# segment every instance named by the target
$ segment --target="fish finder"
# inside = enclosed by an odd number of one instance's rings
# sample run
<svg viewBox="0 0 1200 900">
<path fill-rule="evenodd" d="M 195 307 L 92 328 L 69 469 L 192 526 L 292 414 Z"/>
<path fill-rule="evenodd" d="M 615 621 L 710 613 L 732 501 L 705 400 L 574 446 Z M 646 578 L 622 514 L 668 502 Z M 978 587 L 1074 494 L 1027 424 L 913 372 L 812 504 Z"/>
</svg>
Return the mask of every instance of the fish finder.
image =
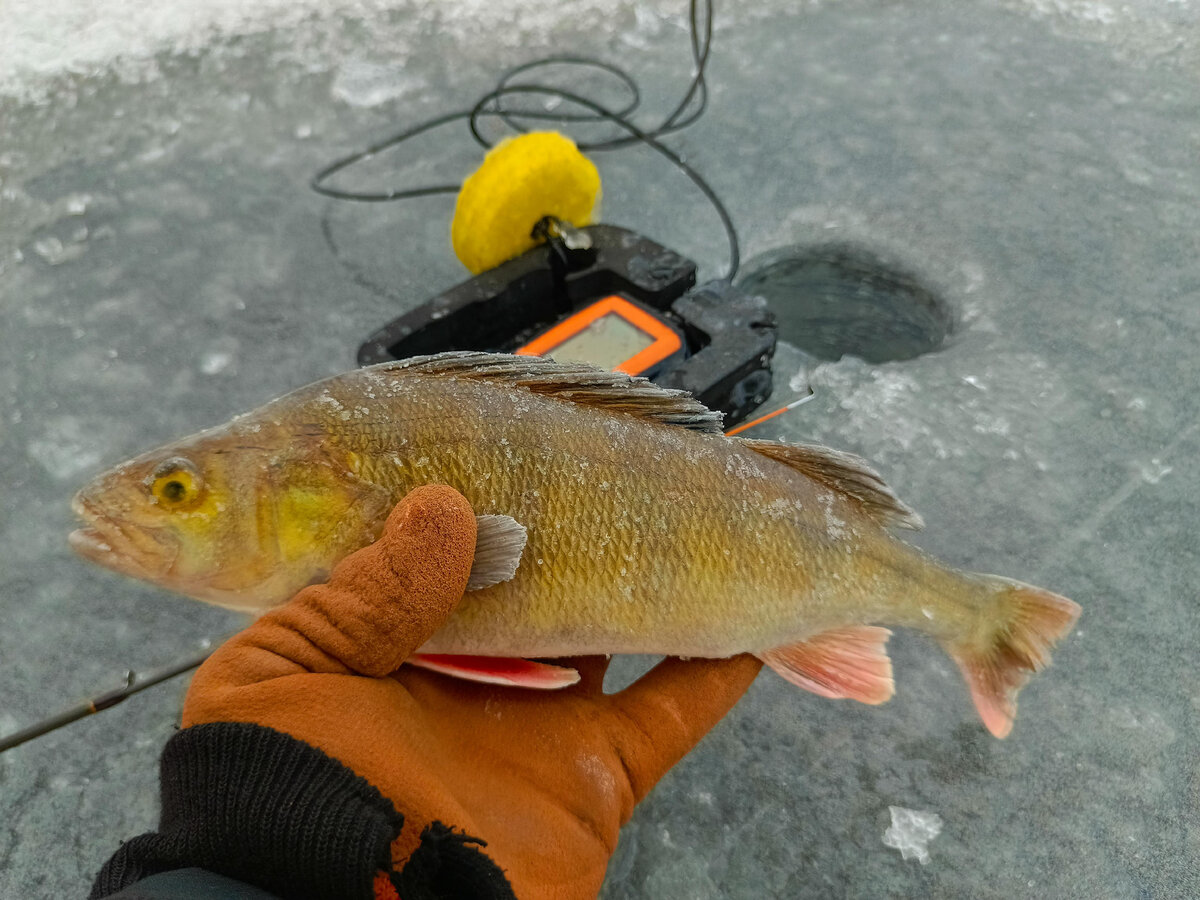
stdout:
<svg viewBox="0 0 1200 900">
<path fill-rule="evenodd" d="M 743 293 L 722 280 L 696 286 L 696 263 L 632 231 L 609 224 L 576 229 L 551 219 L 539 225 L 546 242 L 437 296 L 379 329 L 360 346 L 357 359 L 364 365 L 453 350 L 474 350 L 546 356 L 562 361 L 580 361 L 650 379 L 663 386 L 687 390 L 708 407 L 725 413 L 726 426 L 738 423 L 772 394 L 771 364 L 776 344 L 776 323 L 762 298 Z"/>
</svg>

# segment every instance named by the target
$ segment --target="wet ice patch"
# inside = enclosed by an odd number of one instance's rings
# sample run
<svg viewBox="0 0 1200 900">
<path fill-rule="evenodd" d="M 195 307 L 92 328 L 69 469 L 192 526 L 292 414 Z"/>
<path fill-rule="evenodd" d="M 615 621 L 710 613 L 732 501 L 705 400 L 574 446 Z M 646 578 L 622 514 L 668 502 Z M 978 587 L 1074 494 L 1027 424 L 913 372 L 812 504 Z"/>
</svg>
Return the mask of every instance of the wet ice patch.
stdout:
<svg viewBox="0 0 1200 900">
<path fill-rule="evenodd" d="M 349 60 L 338 69 L 330 91 L 334 98 L 355 107 L 366 108 L 376 106 L 422 90 L 428 85 L 425 79 L 412 73 L 400 64 L 383 64 L 362 60 Z"/>
<path fill-rule="evenodd" d="M 217 374 L 226 369 L 232 360 L 231 354 L 221 351 L 206 353 L 201 359 L 200 366 L 201 370 L 204 374 L 211 375 Z"/>
<path fill-rule="evenodd" d="M 806 392 L 809 388 L 809 376 L 807 370 L 802 369 L 791 376 L 788 383 L 789 390 L 795 393 L 801 393 Z"/>
<path fill-rule="evenodd" d="M 1150 459 L 1148 463 L 1144 462 L 1137 463 L 1137 467 L 1142 480 L 1149 484 L 1158 484 L 1167 475 L 1173 471 L 1173 467 L 1169 465 L 1164 464 L 1160 458 L 1155 457 Z"/>
<path fill-rule="evenodd" d="M 232 337 L 224 336 L 212 342 L 208 346 L 200 356 L 198 362 L 200 371 L 206 375 L 216 375 L 226 371 L 234 364 L 239 346 L 238 341 Z"/>
<path fill-rule="evenodd" d="M 885 831 L 882 838 L 884 844 L 900 851 L 904 860 L 915 859 L 926 865 L 930 860 L 928 844 L 940 834 L 943 822 L 940 816 L 932 812 L 914 810 L 890 805 L 891 825 Z"/>
<path fill-rule="evenodd" d="M 1039 15 L 1054 15 L 1102 25 L 1111 25 L 1119 20 L 1117 9 L 1110 5 L 1096 0 L 1027 0 L 1029 6 Z"/>
<path fill-rule="evenodd" d="M 849 418 L 843 424 L 883 425 L 887 433 L 887 438 L 901 450 L 908 451 L 931 431 L 915 413 L 923 407 L 917 396 L 921 393 L 921 386 L 911 374 L 891 368 L 874 368 L 855 359 L 838 364 L 822 364 L 812 372 L 815 389 L 823 388 L 833 396 L 840 397 L 838 405 Z"/>
<path fill-rule="evenodd" d="M 934 365 L 915 362 L 874 366 L 849 356 L 836 363 L 821 363 L 807 372 L 820 404 L 828 406 L 828 413 L 804 415 L 805 439 L 858 450 L 886 471 L 903 459 L 987 458 L 1045 472 L 1047 459 L 1061 440 L 1050 412 L 1071 400 L 1068 388 L 1048 362 L 1031 353 L 994 351 L 987 354 L 945 354 Z"/>
<path fill-rule="evenodd" d="M 7 735 L 17 731 L 20 724 L 15 716 L 6 712 L 0 712 L 0 734 Z"/>
<path fill-rule="evenodd" d="M 56 235 L 51 235 L 35 240 L 32 244 L 32 250 L 49 265 L 56 266 L 76 259 L 86 252 L 87 229 L 84 227 L 73 235 L 71 239 L 65 242 Z"/>
<path fill-rule="evenodd" d="M 55 479 L 66 481 L 97 467 L 104 457 L 104 447 L 98 446 L 96 429 L 87 427 L 81 419 L 67 416 L 51 420 L 46 426 L 42 436 L 30 441 L 27 447 L 27 454 Z"/>
</svg>

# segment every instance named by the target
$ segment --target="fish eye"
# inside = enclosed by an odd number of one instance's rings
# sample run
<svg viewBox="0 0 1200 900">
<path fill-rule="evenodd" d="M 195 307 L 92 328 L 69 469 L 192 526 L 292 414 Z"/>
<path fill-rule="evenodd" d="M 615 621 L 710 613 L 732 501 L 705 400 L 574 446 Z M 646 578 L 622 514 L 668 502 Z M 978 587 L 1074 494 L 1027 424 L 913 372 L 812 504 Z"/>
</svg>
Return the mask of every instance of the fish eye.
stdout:
<svg viewBox="0 0 1200 900">
<path fill-rule="evenodd" d="M 174 458 L 166 461 L 159 466 L 148 481 L 150 494 L 156 502 L 168 508 L 177 509 L 191 507 L 202 499 L 204 488 L 201 477 L 189 461 L 179 458 Z"/>
</svg>

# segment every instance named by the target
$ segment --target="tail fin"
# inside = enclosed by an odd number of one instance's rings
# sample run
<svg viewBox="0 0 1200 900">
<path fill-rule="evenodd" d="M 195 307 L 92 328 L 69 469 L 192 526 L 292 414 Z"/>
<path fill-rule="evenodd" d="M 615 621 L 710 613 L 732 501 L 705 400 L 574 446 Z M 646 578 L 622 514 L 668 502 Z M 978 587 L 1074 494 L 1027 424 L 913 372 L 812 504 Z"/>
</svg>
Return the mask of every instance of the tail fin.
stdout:
<svg viewBox="0 0 1200 900">
<path fill-rule="evenodd" d="M 1081 611 L 1080 606 L 1069 599 L 1035 587 L 995 576 L 975 576 L 992 596 L 981 606 L 981 615 L 976 627 L 965 636 L 947 644 L 947 649 L 959 666 L 968 684 L 976 708 L 987 729 L 998 738 L 1005 738 L 1011 730 L 1017 707 L 1017 694 L 1030 676 L 1050 665 L 1050 648 L 1070 631 Z"/>
</svg>

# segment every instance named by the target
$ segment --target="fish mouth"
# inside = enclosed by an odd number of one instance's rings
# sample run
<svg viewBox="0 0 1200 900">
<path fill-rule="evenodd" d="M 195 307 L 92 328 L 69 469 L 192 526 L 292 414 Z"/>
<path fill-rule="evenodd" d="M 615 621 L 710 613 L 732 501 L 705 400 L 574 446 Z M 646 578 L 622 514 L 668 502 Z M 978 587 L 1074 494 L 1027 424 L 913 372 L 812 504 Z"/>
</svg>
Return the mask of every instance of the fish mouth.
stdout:
<svg viewBox="0 0 1200 900">
<path fill-rule="evenodd" d="M 69 546 L 82 556 L 92 561 L 100 562 L 113 551 L 112 546 L 104 540 L 100 530 L 93 528 L 82 528 L 71 532 L 68 537 Z"/>
<path fill-rule="evenodd" d="M 125 527 L 99 509 L 85 497 L 77 495 L 72 502 L 72 510 L 85 526 L 69 533 L 68 542 L 74 551 L 87 560 L 117 572 L 139 578 L 159 580 L 169 573 L 179 549 L 144 529 Z"/>
</svg>

